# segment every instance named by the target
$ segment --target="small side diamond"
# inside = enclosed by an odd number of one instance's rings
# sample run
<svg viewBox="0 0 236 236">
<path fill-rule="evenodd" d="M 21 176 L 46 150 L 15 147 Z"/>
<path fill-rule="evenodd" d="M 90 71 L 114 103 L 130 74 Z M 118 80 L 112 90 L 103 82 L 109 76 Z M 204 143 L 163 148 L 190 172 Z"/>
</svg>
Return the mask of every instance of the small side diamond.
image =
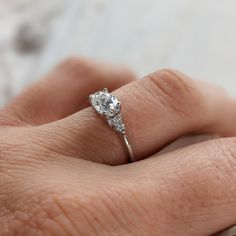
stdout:
<svg viewBox="0 0 236 236">
<path fill-rule="evenodd" d="M 122 118 L 120 114 L 117 115 L 113 117 L 108 119 L 107 121 L 108 123 L 116 132 L 123 133 L 125 132 L 125 126 L 122 120 Z"/>
</svg>

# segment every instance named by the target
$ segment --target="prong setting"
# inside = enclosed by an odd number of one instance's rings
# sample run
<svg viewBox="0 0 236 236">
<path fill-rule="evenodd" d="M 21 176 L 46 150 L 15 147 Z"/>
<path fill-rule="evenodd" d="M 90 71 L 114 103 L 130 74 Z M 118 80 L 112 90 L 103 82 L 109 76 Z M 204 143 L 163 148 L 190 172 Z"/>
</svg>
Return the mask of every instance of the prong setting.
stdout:
<svg viewBox="0 0 236 236">
<path fill-rule="evenodd" d="M 119 109 L 121 109 L 122 104 L 121 103 L 119 100 L 116 107 Z"/>
<path fill-rule="evenodd" d="M 106 88 L 105 88 L 101 91 L 99 91 L 89 96 L 90 102 L 93 107 L 97 112 L 99 114 L 105 117 L 106 120 L 110 127 L 111 127 L 116 131 L 122 134 L 125 130 L 125 126 L 124 126 L 120 112 L 121 112 L 121 103 L 114 95 L 110 94 Z"/>
<path fill-rule="evenodd" d="M 91 101 L 93 97 L 92 93 L 90 96 L 89 94 L 89 100 L 91 103 Z"/>
<path fill-rule="evenodd" d="M 105 87 L 102 91 L 105 93 L 109 93 L 108 89 L 106 88 Z"/>
</svg>

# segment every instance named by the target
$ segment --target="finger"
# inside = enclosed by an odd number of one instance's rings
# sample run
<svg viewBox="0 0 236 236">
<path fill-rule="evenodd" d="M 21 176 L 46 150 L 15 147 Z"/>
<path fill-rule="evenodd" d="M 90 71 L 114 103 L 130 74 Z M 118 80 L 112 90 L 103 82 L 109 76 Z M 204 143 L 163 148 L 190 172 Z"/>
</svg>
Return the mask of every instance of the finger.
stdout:
<svg viewBox="0 0 236 236">
<path fill-rule="evenodd" d="M 121 175 L 128 185 L 125 198 L 130 199 L 135 193 L 134 202 L 130 202 L 129 209 L 134 209 L 137 201 L 142 208 L 136 218 L 132 218 L 133 227 L 144 227 L 145 222 L 149 222 L 150 229 L 154 227 L 152 230 L 158 235 L 171 235 L 192 236 L 211 235 L 236 224 L 236 174 L 235 170 L 236 164 L 236 142 L 235 138 L 220 139 L 208 141 L 183 148 L 183 149 L 169 153 L 157 158 L 152 158 L 129 165 L 123 166 L 120 169 Z M 128 213 L 133 216 L 132 212 Z M 132 219 L 127 219 L 128 222 Z"/>
<path fill-rule="evenodd" d="M 66 231 L 69 235 L 89 235 L 95 232 L 99 232 L 103 235 L 122 234 L 134 235 L 197 236 L 210 235 L 236 223 L 236 214 L 235 210 L 236 204 L 236 176 L 235 172 L 236 156 L 236 140 L 227 138 L 194 145 L 156 158 L 152 158 L 128 165 L 113 167 L 80 160 L 69 157 L 57 156 L 55 160 L 52 152 L 49 156 L 35 150 L 25 150 L 24 154 L 21 159 L 18 156 L 2 160 L 4 168 L 1 179 L 2 183 L 1 203 L 4 203 L 0 224 L 10 231 L 6 232 L 18 232 L 12 223 L 16 218 L 12 212 L 18 212 L 17 216 L 20 221 L 22 235 L 31 235 L 25 232 L 52 232 L 56 235 L 60 232 Z M 33 216 L 29 225 L 28 214 Z"/>
<path fill-rule="evenodd" d="M 195 144 L 209 140 L 215 139 L 220 137 L 217 137 L 219 136 L 206 134 L 204 135 L 196 134 L 194 135 L 187 135 L 179 138 L 171 143 L 165 147 L 159 152 L 156 154 L 160 155 L 185 147 L 190 145 Z"/>
<path fill-rule="evenodd" d="M 74 58 L 70 58 L 56 68 L 43 79 L 35 83 L 27 89 L 19 96 L 14 99 L 1 113 L 0 120 L 1 124 L 25 124 L 38 125 L 54 121 L 70 115 L 79 110 L 88 106 L 87 98 L 89 94 L 106 86 L 113 90 L 135 79 L 134 76 L 129 70 L 124 68 L 86 60 Z"/>
<path fill-rule="evenodd" d="M 236 105 L 235 101 L 220 89 L 206 85 L 198 81 L 192 80 L 177 72 L 168 70 L 164 70 L 150 75 L 143 79 L 136 81 L 121 88 L 114 92 L 114 93 L 122 103 L 122 111 L 124 123 L 126 124 L 127 135 L 133 149 L 136 160 L 144 158 L 156 152 L 172 141 L 181 136 L 191 132 L 214 133 L 228 135 L 232 135 L 236 133 L 236 128 L 234 124 L 236 117 Z M 104 123 L 91 108 L 87 108 L 61 121 L 42 127 L 38 130 L 37 136 L 42 142 L 53 143 L 53 149 L 58 152 L 103 163 L 114 164 L 121 164 L 127 162 L 127 156 L 125 148 L 122 144 L 117 134 Z"/>
</svg>

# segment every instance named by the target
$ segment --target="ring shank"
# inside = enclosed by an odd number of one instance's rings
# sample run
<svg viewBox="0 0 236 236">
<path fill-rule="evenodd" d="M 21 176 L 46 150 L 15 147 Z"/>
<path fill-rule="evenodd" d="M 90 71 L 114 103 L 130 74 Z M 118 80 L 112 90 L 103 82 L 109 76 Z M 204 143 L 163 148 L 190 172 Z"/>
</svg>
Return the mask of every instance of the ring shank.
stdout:
<svg viewBox="0 0 236 236">
<path fill-rule="evenodd" d="M 126 147 L 127 151 L 129 155 L 129 158 L 131 162 L 135 162 L 136 161 L 134 155 L 132 148 L 129 142 L 125 133 L 123 134 L 121 134 L 121 136 Z"/>
</svg>

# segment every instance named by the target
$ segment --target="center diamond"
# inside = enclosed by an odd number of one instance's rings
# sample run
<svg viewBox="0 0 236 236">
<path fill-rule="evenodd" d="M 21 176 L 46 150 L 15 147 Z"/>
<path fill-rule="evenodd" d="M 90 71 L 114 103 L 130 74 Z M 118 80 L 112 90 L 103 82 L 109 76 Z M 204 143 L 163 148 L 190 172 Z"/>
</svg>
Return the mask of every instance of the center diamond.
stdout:
<svg viewBox="0 0 236 236">
<path fill-rule="evenodd" d="M 90 96 L 90 101 L 95 110 L 100 114 L 104 115 L 107 117 L 112 117 L 120 112 L 121 107 L 121 103 L 118 101 L 116 97 L 111 94 L 105 89 L 102 91 L 96 92 L 96 93 Z"/>
</svg>

